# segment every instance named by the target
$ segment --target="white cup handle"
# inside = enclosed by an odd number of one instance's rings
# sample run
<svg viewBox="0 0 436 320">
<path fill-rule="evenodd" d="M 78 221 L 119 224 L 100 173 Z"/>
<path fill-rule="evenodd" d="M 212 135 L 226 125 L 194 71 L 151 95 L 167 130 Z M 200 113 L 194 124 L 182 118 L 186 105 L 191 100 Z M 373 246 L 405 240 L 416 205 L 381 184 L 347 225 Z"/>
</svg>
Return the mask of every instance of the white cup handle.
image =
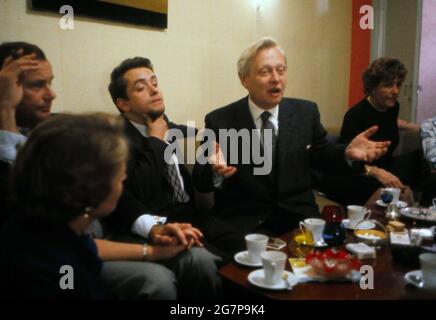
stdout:
<svg viewBox="0 0 436 320">
<path fill-rule="evenodd" d="M 307 228 L 304 222 L 305 221 L 300 221 L 299 224 L 300 230 L 304 233 L 305 233 Z"/>
<path fill-rule="evenodd" d="M 367 210 L 365 214 L 364 220 L 366 220 L 370 218 L 371 214 L 371 210 Z"/>
</svg>

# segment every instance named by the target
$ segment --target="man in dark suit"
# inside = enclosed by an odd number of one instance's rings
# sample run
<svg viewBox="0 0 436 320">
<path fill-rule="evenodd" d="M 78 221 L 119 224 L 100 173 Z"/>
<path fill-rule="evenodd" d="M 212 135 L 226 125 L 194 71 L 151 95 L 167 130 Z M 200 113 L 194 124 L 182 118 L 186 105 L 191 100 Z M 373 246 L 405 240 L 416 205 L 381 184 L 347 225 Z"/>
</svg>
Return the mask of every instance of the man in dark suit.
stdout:
<svg viewBox="0 0 436 320">
<path fill-rule="evenodd" d="M 193 175 L 194 183 L 199 190 L 205 192 L 215 191 L 215 204 L 217 215 L 246 232 L 263 232 L 275 235 L 283 233 L 297 226 L 299 221 L 305 218 L 319 215 L 318 208 L 314 200 L 310 171 L 311 166 L 321 167 L 325 170 L 334 170 L 347 166 L 346 158 L 350 160 L 371 160 L 384 153 L 389 142 L 375 143 L 367 139 L 378 128 L 372 128 L 356 137 L 348 146 L 326 144 L 326 131 L 320 122 L 320 117 L 317 105 L 312 102 L 299 99 L 283 98 L 287 74 L 287 64 L 285 54 L 278 44 L 272 38 L 263 38 L 243 52 L 238 62 L 238 71 L 241 82 L 248 91 L 248 96 L 227 106 L 218 109 L 206 115 L 205 120 L 206 129 L 211 129 L 219 137 L 218 129 L 249 129 L 252 133 L 250 163 L 238 163 L 231 167 L 229 160 L 234 152 L 238 152 L 238 159 L 242 158 L 244 141 L 237 149 L 223 150 L 219 147 L 223 142 L 218 138 L 217 153 L 211 157 L 225 160 L 218 163 L 212 161 L 207 164 L 195 164 Z M 260 147 L 272 160 L 271 171 L 267 174 L 255 175 L 254 147 L 256 143 L 261 143 Z M 269 131 L 269 139 L 265 133 Z"/>
<path fill-rule="evenodd" d="M 176 239 L 180 240 L 184 237 L 198 245 L 202 243 L 203 233 L 205 234 L 206 248 L 223 257 L 224 252 L 216 248 L 232 244 L 228 236 L 237 230 L 216 218 L 195 210 L 195 196 L 190 174 L 176 154 L 172 154 L 168 160 L 165 156 L 165 151 L 170 144 L 167 140 L 166 134 L 169 129 L 179 129 L 187 135 L 188 131 L 186 126 L 177 125 L 169 121 L 164 113 L 165 109 L 163 95 L 149 59 L 141 57 L 136 57 L 122 62 L 111 74 L 111 82 L 109 89 L 112 99 L 125 121 L 125 132 L 129 142 L 130 154 L 124 191 L 113 214 L 106 218 L 105 224 L 113 233 L 115 239 L 129 238 L 133 235 L 149 239 L 155 243 L 165 244 Z"/>
</svg>

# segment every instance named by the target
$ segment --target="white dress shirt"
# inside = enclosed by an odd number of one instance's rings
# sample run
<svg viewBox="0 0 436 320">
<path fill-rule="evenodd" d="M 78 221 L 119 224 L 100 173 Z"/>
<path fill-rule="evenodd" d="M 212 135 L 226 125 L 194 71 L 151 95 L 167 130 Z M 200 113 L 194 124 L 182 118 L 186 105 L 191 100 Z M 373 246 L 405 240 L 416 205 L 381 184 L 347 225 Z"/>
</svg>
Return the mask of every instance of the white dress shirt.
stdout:
<svg viewBox="0 0 436 320">
<path fill-rule="evenodd" d="M 256 128 L 256 131 L 260 139 L 260 131 L 262 127 L 263 122 L 261 116 L 263 112 L 267 111 L 271 113 L 271 115 L 268 120 L 272 123 L 276 136 L 278 136 L 279 124 L 278 119 L 279 109 L 279 105 L 267 110 L 263 109 L 259 107 L 252 101 L 250 97 L 248 99 L 248 104 L 249 110 Z M 220 189 L 224 180 L 224 178 L 215 172 L 213 176 L 213 181 L 214 187 Z"/>
<path fill-rule="evenodd" d="M 278 136 L 279 122 L 278 124 L 279 104 L 274 107 L 270 109 L 266 110 L 259 107 L 249 98 L 248 101 L 249 110 L 256 127 L 258 133 L 260 134 L 260 130 L 262 127 L 263 122 L 262 121 L 261 116 L 263 112 L 267 111 L 271 113 L 269 120 L 272 124 L 273 125 L 276 136 Z"/>
</svg>

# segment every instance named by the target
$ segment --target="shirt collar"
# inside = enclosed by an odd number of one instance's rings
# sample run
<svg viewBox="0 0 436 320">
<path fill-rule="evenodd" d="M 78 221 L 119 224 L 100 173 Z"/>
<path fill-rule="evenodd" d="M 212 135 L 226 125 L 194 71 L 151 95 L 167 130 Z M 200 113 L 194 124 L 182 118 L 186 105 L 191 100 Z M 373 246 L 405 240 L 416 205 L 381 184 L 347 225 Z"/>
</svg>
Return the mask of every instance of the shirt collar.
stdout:
<svg viewBox="0 0 436 320">
<path fill-rule="evenodd" d="M 259 107 L 252 101 L 250 97 L 248 99 L 248 104 L 250 112 L 255 123 L 258 120 L 263 112 L 266 111 L 270 112 L 272 116 L 271 117 L 278 121 L 279 105 L 277 105 L 274 107 L 270 109 L 266 110 Z"/>
<path fill-rule="evenodd" d="M 131 120 L 128 121 L 143 135 L 143 136 L 147 138 L 149 137 L 148 134 L 148 130 L 146 126 L 142 124 L 139 124 Z"/>
</svg>

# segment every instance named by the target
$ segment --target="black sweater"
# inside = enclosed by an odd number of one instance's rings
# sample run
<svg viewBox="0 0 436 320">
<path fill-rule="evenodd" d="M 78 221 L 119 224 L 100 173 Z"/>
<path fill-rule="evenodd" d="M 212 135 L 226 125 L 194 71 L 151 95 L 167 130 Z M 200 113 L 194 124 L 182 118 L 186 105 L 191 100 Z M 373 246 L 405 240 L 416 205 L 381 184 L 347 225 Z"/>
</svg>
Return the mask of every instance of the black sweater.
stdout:
<svg viewBox="0 0 436 320">
<path fill-rule="evenodd" d="M 391 143 L 386 154 L 381 157 L 372 163 L 375 165 L 387 169 L 391 164 L 394 151 L 398 145 L 399 141 L 399 131 L 397 123 L 397 120 L 399 112 L 399 105 L 398 103 L 393 107 L 384 112 L 377 111 L 365 98 L 357 104 L 348 110 L 344 117 L 339 140 L 340 143 L 349 143 L 357 135 L 375 125 L 379 127 L 378 131 L 373 136 L 369 138 L 374 141 L 391 141 Z"/>
</svg>

